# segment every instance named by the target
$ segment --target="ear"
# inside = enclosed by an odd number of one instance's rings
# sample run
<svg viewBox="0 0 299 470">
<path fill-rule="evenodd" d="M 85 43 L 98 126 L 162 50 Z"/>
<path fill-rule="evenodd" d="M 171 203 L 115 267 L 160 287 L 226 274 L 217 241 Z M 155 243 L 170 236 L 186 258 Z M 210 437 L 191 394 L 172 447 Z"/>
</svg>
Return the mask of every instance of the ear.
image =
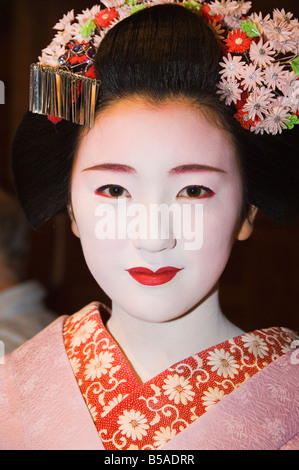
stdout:
<svg viewBox="0 0 299 470">
<path fill-rule="evenodd" d="M 245 218 L 242 220 L 236 237 L 237 240 L 242 241 L 247 240 L 250 236 L 252 234 L 254 221 L 258 210 L 256 206 L 250 205 Z"/>
<path fill-rule="evenodd" d="M 76 237 L 80 238 L 79 232 L 74 215 L 72 205 L 70 202 L 67 207 L 68 213 L 70 217 L 71 223 L 71 227 L 72 231 Z"/>
</svg>

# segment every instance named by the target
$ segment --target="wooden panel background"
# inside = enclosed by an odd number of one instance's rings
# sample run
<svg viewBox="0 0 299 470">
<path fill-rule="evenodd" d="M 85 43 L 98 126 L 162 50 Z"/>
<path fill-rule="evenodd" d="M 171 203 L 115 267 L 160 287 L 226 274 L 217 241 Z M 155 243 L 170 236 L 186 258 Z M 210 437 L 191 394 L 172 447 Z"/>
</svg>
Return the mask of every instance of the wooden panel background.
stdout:
<svg viewBox="0 0 299 470">
<path fill-rule="evenodd" d="M 275 325 L 285 326 L 299 330 L 298 307 L 299 274 L 298 265 L 298 243 L 299 225 L 286 229 L 275 224 L 259 213 L 254 234 L 249 241 L 236 244 L 221 283 L 221 297 L 223 308 L 228 317 L 246 330 Z M 10 171 L 10 147 L 17 126 L 28 106 L 28 87 L 29 65 L 36 60 L 42 48 L 46 47 L 53 37 L 52 26 L 68 11 L 74 8 L 77 13 L 92 6 L 96 2 L 85 0 L 53 0 L 45 2 L 38 0 L 0 0 L 1 21 L 0 44 L 0 79 L 5 83 L 5 104 L 0 106 L 0 132 L 1 146 L 0 169 L 0 184 L 10 190 L 12 186 Z M 63 217 L 58 217 L 37 232 L 32 233 L 32 247 L 30 261 L 30 275 L 39 278 L 49 290 L 49 303 L 59 314 L 72 313 L 91 300 L 107 300 L 92 278 L 85 265 L 79 242 L 71 233 L 68 220 Z M 253 4 L 254 10 L 268 12 L 277 7 L 292 11 L 299 17 L 299 5 L 297 0 L 254 0 Z"/>
</svg>

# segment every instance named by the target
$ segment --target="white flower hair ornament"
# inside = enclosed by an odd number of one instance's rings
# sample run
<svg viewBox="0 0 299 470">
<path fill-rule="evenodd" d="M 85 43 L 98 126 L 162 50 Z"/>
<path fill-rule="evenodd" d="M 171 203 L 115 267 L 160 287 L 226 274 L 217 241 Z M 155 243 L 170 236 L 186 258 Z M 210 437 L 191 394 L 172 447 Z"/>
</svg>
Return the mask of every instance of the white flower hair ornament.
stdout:
<svg viewBox="0 0 299 470">
<path fill-rule="evenodd" d="M 180 1 L 176 0 L 155 0 L 147 2 L 136 0 L 103 0 L 104 9 L 98 4 L 74 17 L 74 10 L 66 14 L 54 27 L 57 32 L 50 45 L 44 49 L 38 63 L 31 66 L 30 111 L 47 115 L 55 123 L 62 118 L 83 125 L 92 127 L 94 123 L 96 103 L 100 84 L 95 75 L 94 61 L 97 49 L 106 33 L 118 22 L 142 9 L 161 4 L 178 4 L 202 14 L 210 23 L 222 44 L 223 53 L 218 88 L 219 99 L 229 106 L 233 105 L 236 109 L 235 117 L 243 127 L 255 133 L 278 134 L 299 124 L 299 22 L 291 13 L 275 9 L 271 15 L 264 16 L 260 13 L 247 14 L 251 8 L 251 2 L 242 0 L 217 0 L 210 2 L 199 0 Z"/>
</svg>

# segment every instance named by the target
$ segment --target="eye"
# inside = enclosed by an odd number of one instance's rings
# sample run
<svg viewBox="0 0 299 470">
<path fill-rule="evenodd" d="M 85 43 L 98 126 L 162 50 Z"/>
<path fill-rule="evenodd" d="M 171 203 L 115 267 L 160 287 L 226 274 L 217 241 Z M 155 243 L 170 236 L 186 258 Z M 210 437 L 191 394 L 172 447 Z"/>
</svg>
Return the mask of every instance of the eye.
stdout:
<svg viewBox="0 0 299 470">
<path fill-rule="evenodd" d="M 206 187 L 198 185 L 191 185 L 193 186 L 188 186 L 184 188 L 179 192 L 178 197 L 191 198 L 203 199 L 204 198 L 209 198 L 213 197 L 215 193 L 210 189 Z"/>
<path fill-rule="evenodd" d="M 130 196 L 127 190 L 121 186 L 117 185 L 105 185 L 105 186 L 98 188 L 95 192 L 96 195 L 99 195 L 104 197 L 115 198 L 128 197 Z"/>
</svg>

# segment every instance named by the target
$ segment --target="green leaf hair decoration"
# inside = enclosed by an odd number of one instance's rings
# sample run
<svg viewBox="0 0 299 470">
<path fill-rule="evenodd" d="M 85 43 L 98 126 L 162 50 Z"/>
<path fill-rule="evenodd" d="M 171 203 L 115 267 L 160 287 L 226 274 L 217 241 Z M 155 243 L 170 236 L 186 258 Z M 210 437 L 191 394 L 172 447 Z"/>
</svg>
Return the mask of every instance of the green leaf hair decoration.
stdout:
<svg viewBox="0 0 299 470">
<path fill-rule="evenodd" d="M 288 129 L 293 129 L 295 124 L 296 125 L 299 124 L 299 120 L 297 115 L 293 114 L 294 115 L 289 115 L 289 120 L 285 123 Z"/>
<path fill-rule="evenodd" d="M 261 35 L 256 24 L 254 23 L 249 19 L 248 19 L 240 22 L 241 27 L 242 31 L 246 33 L 248 37 L 257 37 L 261 36 Z"/>
<path fill-rule="evenodd" d="M 295 74 L 298 75 L 299 75 L 299 56 L 297 56 L 291 63 L 292 68 Z"/>
<path fill-rule="evenodd" d="M 184 3 L 184 7 L 190 10 L 192 10 L 201 11 L 202 7 L 202 4 L 199 3 L 194 0 L 189 0 L 191 1 L 187 1 Z"/>
<path fill-rule="evenodd" d="M 85 38 L 89 37 L 96 28 L 96 25 L 94 21 L 92 20 L 90 20 L 83 24 L 82 29 L 81 27 L 80 33 L 83 38 Z"/>
</svg>

